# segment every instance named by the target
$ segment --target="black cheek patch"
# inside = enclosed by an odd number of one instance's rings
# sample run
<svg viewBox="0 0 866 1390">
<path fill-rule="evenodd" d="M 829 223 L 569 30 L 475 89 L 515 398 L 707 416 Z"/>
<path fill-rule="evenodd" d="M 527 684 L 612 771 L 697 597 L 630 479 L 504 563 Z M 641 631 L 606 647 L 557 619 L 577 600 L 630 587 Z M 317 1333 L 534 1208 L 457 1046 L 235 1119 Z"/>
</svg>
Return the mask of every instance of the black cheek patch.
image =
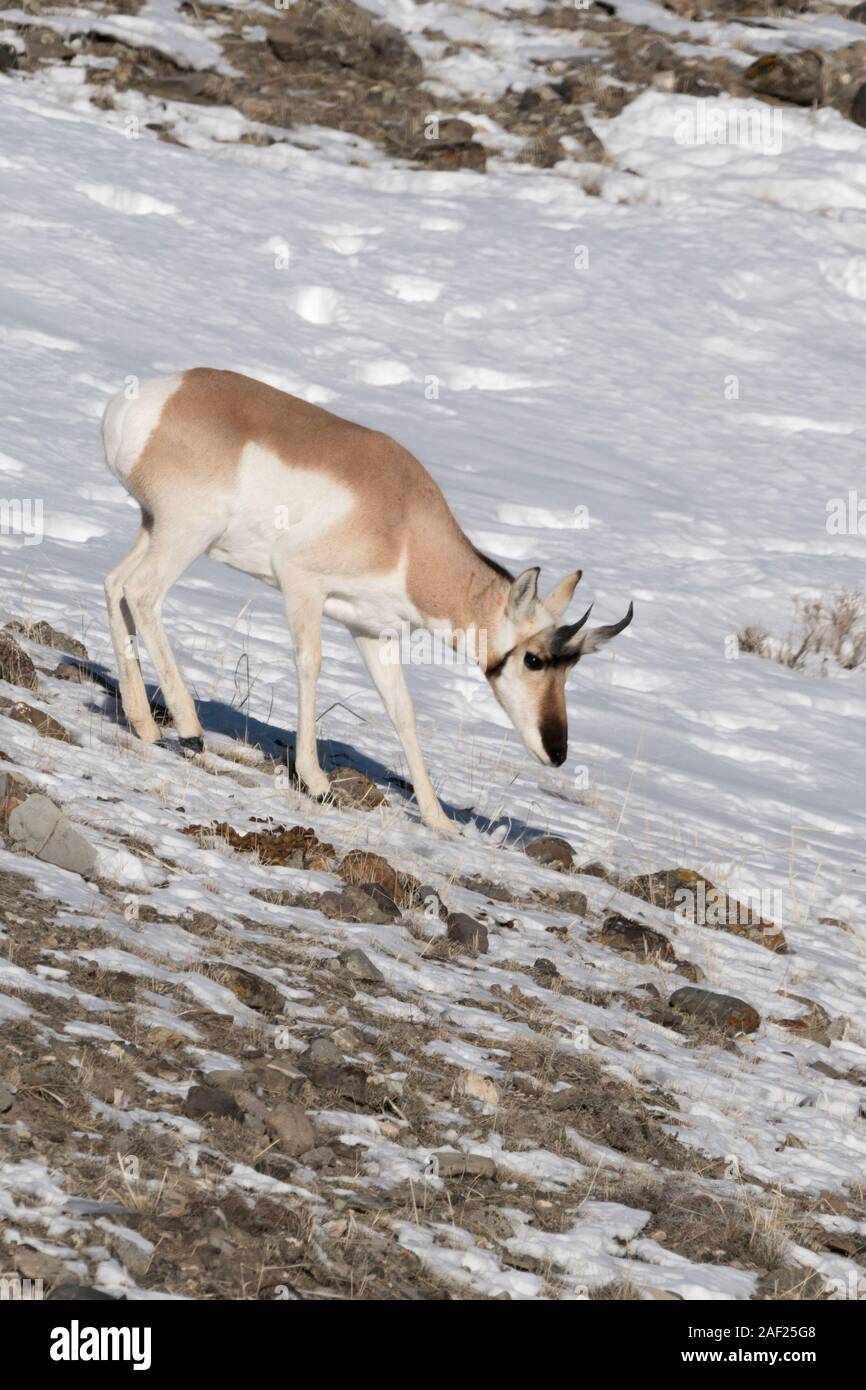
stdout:
<svg viewBox="0 0 866 1390">
<path fill-rule="evenodd" d="M 514 649 L 512 648 L 497 662 L 485 669 L 485 675 L 488 680 L 494 679 L 501 674 L 508 660 Z"/>
</svg>

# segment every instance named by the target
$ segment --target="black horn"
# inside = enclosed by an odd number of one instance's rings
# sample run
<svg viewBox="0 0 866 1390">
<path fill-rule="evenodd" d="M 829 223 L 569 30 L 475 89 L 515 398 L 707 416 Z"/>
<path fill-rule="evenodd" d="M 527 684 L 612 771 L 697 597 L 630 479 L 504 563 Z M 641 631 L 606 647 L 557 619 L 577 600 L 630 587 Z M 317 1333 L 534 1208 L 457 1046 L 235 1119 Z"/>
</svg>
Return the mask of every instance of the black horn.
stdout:
<svg viewBox="0 0 866 1390">
<path fill-rule="evenodd" d="M 593 605 L 591 604 L 581 618 L 576 623 L 558 628 L 550 642 L 550 651 L 553 656 L 561 655 L 571 644 L 575 636 L 584 626 L 589 618 Z"/>
<path fill-rule="evenodd" d="M 629 608 L 624 618 L 617 623 L 610 625 L 600 627 L 594 630 L 592 635 L 597 641 L 602 642 L 609 640 L 625 629 L 632 622 L 634 609 L 633 602 L 630 602 Z"/>
</svg>

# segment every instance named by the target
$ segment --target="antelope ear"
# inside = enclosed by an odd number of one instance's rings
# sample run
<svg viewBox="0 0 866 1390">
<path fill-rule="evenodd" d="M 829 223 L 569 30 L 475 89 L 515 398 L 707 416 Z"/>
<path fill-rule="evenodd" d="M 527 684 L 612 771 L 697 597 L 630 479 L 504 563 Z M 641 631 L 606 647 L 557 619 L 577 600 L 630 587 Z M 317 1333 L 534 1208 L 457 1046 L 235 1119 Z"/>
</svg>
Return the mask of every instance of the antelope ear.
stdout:
<svg viewBox="0 0 866 1390">
<path fill-rule="evenodd" d="M 540 573 L 540 567 L 532 567 L 519 575 L 512 583 L 507 602 L 507 616 L 517 624 L 527 618 L 536 604 L 538 597 L 538 580 Z"/>
<path fill-rule="evenodd" d="M 544 599 L 544 605 L 557 621 L 566 610 L 572 598 L 574 591 L 582 576 L 582 571 L 578 570 L 564 578 Z"/>
</svg>

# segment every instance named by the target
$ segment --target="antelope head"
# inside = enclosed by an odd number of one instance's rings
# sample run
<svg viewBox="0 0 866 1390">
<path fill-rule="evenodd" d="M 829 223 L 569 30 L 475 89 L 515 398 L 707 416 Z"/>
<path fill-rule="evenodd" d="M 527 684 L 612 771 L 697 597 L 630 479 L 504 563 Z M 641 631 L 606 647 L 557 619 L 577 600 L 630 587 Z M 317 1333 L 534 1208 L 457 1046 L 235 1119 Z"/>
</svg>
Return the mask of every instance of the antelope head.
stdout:
<svg viewBox="0 0 866 1390">
<path fill-rule="evenodd" d="M 503 653 L 488 666 L 485 672 L 497 700 L 508 715 L 528 750 L 546 765 L 560 766 L 566 761 L 568 735 L 565 684 L 569 672 L 585 656 L 596 650 L 627 627 L 633 618 L 633 603 L 619 623 L 587 629 L 592 604 L 577 622 L 562 626 L 558 624 L 581 577 L 581 570 L 570 575 L 542 600 L 538 593 L 539 568 L 533 566 L 512 581 L 499 627 L 495 635 L 494 651 Z"/>
</svg>

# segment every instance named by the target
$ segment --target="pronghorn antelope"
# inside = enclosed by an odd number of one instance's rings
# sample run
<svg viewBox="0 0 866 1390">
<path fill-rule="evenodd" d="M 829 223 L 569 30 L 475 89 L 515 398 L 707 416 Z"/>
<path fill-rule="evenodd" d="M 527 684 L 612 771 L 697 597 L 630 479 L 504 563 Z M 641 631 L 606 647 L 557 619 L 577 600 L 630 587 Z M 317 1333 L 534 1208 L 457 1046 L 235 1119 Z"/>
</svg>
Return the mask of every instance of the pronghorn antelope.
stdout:
<svg viewBox="0 0 866 1390">
<path fill-rule="evenodd" d="M 170 586 L 203 553 L 281 589 L 299 679 L 295 771 L 313 797 L 330 790 L 317 756 L 315 703 L 323 615 L 349 628 L 401 740 L 422 818 L 436 829 L 455 830 L 439 803 L 423 759 L 403 670 L 382 635 L 408 625 L 436 630 L 448 639 L 474 629 L 484 635 L 486 679 L 530 751 L 544 764 L 560 766 L 567 754 L 566 674 L 579 660 L 628 626 L 633 611 L 613 626 L 585 629 L 589 611 L 572 625 L 558 626 L 581 574 L 572 572 L 543 599 L 538 595 L 538 567 L 514 577 L 478 552 L 458 525 L 441 491 L 420 462 L 393 440 L 255 380 L 228 371 L 198 369 L 141 384 L 134 400 L 118 394 L 106 408 L 103 431 L 108 466 L 142 507 L 141 529 L 131 551 L 107 577 L 105 591 L 125 715 L 140 739 L 157 742 L 161 735 L 151 712 L 133 639 L 137 631 L 150 657 L 182 745 L 201 750 L 202 728 L 162 627 L 161 608 Z"/>
</svg>

